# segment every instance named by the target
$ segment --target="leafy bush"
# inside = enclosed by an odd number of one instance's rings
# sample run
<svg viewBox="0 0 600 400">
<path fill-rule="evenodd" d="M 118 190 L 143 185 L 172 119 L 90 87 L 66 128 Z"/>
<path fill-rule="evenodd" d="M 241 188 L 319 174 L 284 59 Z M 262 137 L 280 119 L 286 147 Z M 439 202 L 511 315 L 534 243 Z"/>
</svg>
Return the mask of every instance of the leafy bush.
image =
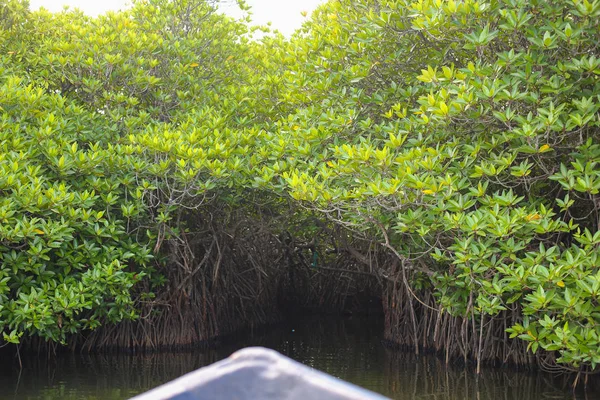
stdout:
<svg viewBox="0 0 600 400">
<path fill-rule="evenodd" d="M 600 60 L 593 51 L 599 39 L 600 3 L 583 1 L 529 2 L 507 0 L 488 3 L 474 1 L 422 2 L 389 1 L 385 2 L 349 1 L 329 3 L 289 46 L 301 54 L 289 73 L 286 98 L 301 99 L 297 111 L 282 121 L 281 137 L 291 137 L 287 157 L 301 156 L 303 162 L 283 175 L 291 197 L 313 203 L 344 225 L 375 235 L 408 266 L 417 289 L 423 276 L 432 286 L 439 307 L 452 314 L 476 321 L 508 310 L 522 321 L 509 328 L 510 335 L 528 341 L 530 350 L 558 351 L 557 363 L 593 370 L 600 361 L 598 346 L 600 338 L 599 199 L 600 181 L 599 156 Z"/>
<path fill-rule="evenodd" d="M 544 351 L 543 361 L 583 372 L 595 370 L 600 360 L 600 196 L 599 139 L 600 110 L 600 2 L 583 0 L 533 1 L 512 0 L 478 1 L 338 0 L 323 5 L 289 41 L 277 34 L 251 41 L 251 28 L 216 13 L 211 2 L 155 0 L 135 3 L 132 10 L 91 19 L 77 12 L 28 12 L 24 2 L 13 0 L 1 2 L 0 64 L 1 150 L 0 255 L 0 328 L 9 342 L 25 334 L 65 342 L 67 334 L 136 316 L 137 301 L 164 282 L 155 269 L 179 288 L 171 266 L 152 261 L 152 253 L 164 262 L 166 240 L 181 240 L 195 219 L 239 208 L 283 231 L 286 212 L 291 219 L 311 221 L 315 214 L 356 237 L 375 241 L 402 266 L 392 278 L 393 262 L 377 274 L 401 281 L 415 322 L 413 299 L 426 290 L 433 300 L 425 306 L 466 322 L 473 337 L 470 355 L 481 359 L 484 327 L 504 323 L 511 337 L 523 340 L 534 353 Z M 263 204 L 273 205 L 270 215 Z"/>
</svg>

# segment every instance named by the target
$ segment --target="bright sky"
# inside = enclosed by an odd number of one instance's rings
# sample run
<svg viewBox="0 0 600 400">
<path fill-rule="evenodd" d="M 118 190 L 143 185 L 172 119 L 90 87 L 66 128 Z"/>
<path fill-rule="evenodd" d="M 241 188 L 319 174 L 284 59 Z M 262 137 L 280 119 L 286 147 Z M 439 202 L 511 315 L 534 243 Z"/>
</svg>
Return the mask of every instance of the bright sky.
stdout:
<svg viewBox="0 0 600 400">
<path fill-rule="evenodd" d="M 296 29 L 300 27 L 304 18 L 301 14 L 302 11 L 306 11 L 310 14 L 317 6 L 326 0 L 247 0 L 247 2 L 252 8 L 254 23 L 262 25 L 270 21 L 272 23 L 272 27 L 277 29 L 286 35 L 290 34 Z M 110 10 L 117 10 L 126 7 L 129 2 L 128 0 L 30 0 L 31 8 L 36 9 L 42 6 L 51 11 L 60 11 L 65 5 L 78 8 L 91 15 L 97 15 Z M 236 7 L 230 6 L 226 6 L 222 8 L 224 12 L 238 18 L 241 14 L 236 11 Z"/>
</svg>

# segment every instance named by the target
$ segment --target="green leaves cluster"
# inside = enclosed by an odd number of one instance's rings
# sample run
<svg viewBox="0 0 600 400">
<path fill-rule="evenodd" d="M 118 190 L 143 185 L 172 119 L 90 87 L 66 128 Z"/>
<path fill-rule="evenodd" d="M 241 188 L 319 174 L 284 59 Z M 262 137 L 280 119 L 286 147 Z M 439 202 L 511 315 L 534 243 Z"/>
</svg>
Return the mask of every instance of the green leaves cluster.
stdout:
<svg viewBox="0 0 600 400">
<path fill-rule="evenodd" d="M 151 259 L 146 244 L 136 242 L 128 234 L 119 204 L 136 186 L 122 167 L 127 161 L 126 156 L 106 139 L 111 133 L 110 125 L 99 116 L 91 114 L 58 94 L 51 94 L 26 82 L 18 76 L 5 73 L 0 78 L 0 105 L 2 112 L 0 123 L 0 250 L 2 267 L 0 271 L 0 327 L 8 341 L 14 341 L 25 333 L 34 333 L 44 339 L 64 342 L 67 335 L 98 326 L 103 321 L 114 321 L 136 317 L 129 289 L 143 276 L 143 272 L 125 271 L 130 261 L 142 266 Z"/>
<path fill-rule="evenodd" d="M 439 305 L 451 314 L 472 319 L 510 313 L 520 322 L 508 329 L 513 337 L 529 342 L 531 351 L 557 352 L 557 361 L 571 367 L 595 369 L 600 359 L 600 271 L 599 267 L 600 229 L 600 60 L 598 56 L 600 3 L 585 0 L 531 1 L 422 0 L 336 0 L 323 5 L 289 41 L 276 34 L 252 41 L 252 28 L 216 13 L 211 2 L 154 0 L 136 3 L 129 11 L 91 18 L 76 12 L 29 12 L 20 0 L 0 1 L 0 100 L 2 115 L 0 134 L 0 255 L 0 328 L 9 342 L 27 334 L 64 342 L 66 334 L 135 316 L 135 299 L 160 281 L 149 261 L 163 239 L 185 232 L 184 211 L 206 207 L 241 207 L 252 201 L 279 203 L 293 198 L 295 216 L 314 213 L 394 248 L 403 259 L 428 268 L 411 270 L 411 279 L 432 288 Z M 147 273 L 146 286 L 136 285 Z"/>
<path fill-rule="evenodd" d="M 69 336 L 105 324 L 138 317 L 138 300 L 149 297 L 133 287 L 146 277 L 146 291 L 163 282 L 151 262 L 154 243 L 177 196 L 197 195 L 212 187 L 209 175 L 223 173 L 217 157 L 229 158 L 229 151 L 220 152 L 217 137 L 230 146 L 230 139 L 217 135 L 208 143 L 199 139 L 199 131 L 226 129 L 225 119 L 211 107 L 220 105 L 222 95 L 243 95 L 224 82 L 238 84 L 235 77 L 248 68 L 240 62 L 227 69 L 220 67 L 242 52 L 238 36 L 247 31 L 244 26 L 214 13 L 213 6 L 202 2 L 192 9 L 169 2 L 139 3 L 128 13 L 113 13 L 94 19 L 75 11 L 52 14 L 45 11 L 29 12 L 25 2 L 11 0 L 0 3 L 0 11 L 3 16 L 0 37 L 0 325 L 5 341 L 16 343 L 24 336 L 37 336 L 44 340 L 65 343 Z M 199 172 L 189 173 L 186 163 L 208 147 L 215 159 L 202 183 L 196 183 Z M 207 119 L 204 126 L 194 125 L 197 118 Z M 194 140 L 194 148 L 184 146 L 184 141 Z M 170 124 L 182 114 L 187 120 Z M 165 189 L 174 181 L 173 191 Z M 207 97 L 201 105 L 196 99 Z M 169 134 L 179 125 L 177 133 Z"/>
<path fill-rule="evenodd" d="M 362 1 L 335 1 L 322 8 L 290 44 L 298 60 L 287 76 L 290 93 L 284 98 L 298 99 L 297 110 L 279 123 L 281 137 L 288 137 L 288 157 L 300 157 L 303 164 L 282 174 L 291 197 L 312 203 L 343 224 L 381 238 L 382 228 L 402 257 L 429 266 L 419 273 L 430 280 L 440 305 L 448 312 L 469 318 L 509 312 L 524 319 L 509 330 L 513 336 L 530 342 L 530 350 L 558 351 L 557 362 L 572 366 L 596 368 L 599 362 L 600 306 L 597 293 L 599 208 L 598 187 L 600 76 L 597 56 L 599 3 L 578 1 L 532 2 L 509 0 L 489 2 L 465 1 L 378 2 Z"/>
</svg>

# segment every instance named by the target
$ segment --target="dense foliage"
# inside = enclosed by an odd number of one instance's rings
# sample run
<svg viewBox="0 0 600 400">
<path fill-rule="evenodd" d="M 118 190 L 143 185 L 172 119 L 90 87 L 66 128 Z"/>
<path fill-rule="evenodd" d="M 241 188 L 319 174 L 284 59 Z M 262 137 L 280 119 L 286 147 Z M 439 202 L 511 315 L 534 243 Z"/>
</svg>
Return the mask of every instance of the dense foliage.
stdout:
<svg viewBox="0 0 600 400">
<path fill-rule="evenodd" d="M 512 336 L 527 341 L 533 353 L 539 348 L 558 353 L 558 363 L 595 368 L 600 361 L 598 350 L 600 337 L 599 200 L 600 180 L 599 155 L 600 62 L 598 51 L 600 3 L 580 1 L 417 2 L 334 2 L 317 14 L 305 36 L 296 38 L 296 63 L 288 73 L 290 93 L 284 98 L 296 100 L 299 109 L 289 116 L 278 132 L 289 140 L 287 157 L 302 157 L 304 162 L 283 175 L 291 197 L 311 202 L 339 223 L 375 235 L 402 260 L 405 284 L 417 287 L 432 285 L 440 308 L 452 314 L 481 321 L 478 330 L 483 330 L 485 318 L 508 309 L 524 317 L 508 329 Z"/>
<path fill-rule="evenodd" d="M 248 67 L 240 60 L 227 69 L 220 67 L 249 49 L 237 40 L 247 29 L 215 13 L 211 4 L 201 4 L 189 14 L 186 5 L 167 2 L 137 5 L 129 13 L 111 13 L 93 20 L 78 12 L 49 13 L 42 10 L 31 14 L 23 1 L 2 2 L 1 80 L 0 105 L 2 112 L 1 147 L 1 250 L 0 322 L 5 340 L 16 343 L 23 334 L 64 342 L 68 334 L 98 327 L 102 323 L 137 318 L 132 286 L 151 271 L 152 249 L 170 210 L 190 194 L 200 194 L 213 186 L 226 175 L 221 159 L 233 161 L 230 150 L 220 152 L 236 138 L 227 129 L 227 122 L 238 114 L 246 114 L 238 81 Z M 209 164 L 212 169 L 199 180 L 198 168 Z M 217 111 L 228 99 L 234 97 L 226 111 Z M 209 137 L 198 134 L 205 129 L 214 133 Z M 201 160 L 206 148 L 212 160 Z M 152 293 L 142 293 L 140 301 Z M 150 283 L 160 284 L 160 277 Z"/>
<path fill-rule="evenodd" d="M 245 218 L 266 219 L 273 232 L 285 232 L 289 223 L 306 222 L 296 235 L 308 240 L 325 226 L 343 230 L 343 237 L 374 243 L 400 267 L 381 266 L 374 274 L 397 283 L 405 292 L 416 346 L 420 341 L 416 308 L 421 304 L 457 320 L 457 329 L 474 340 L 461 351 L 479 360 L 495 323 L 514 340 L 524 341 L 540 362 L 589 374 L 600 362 L 600 1 L 579 0 L 535 1 L 418 0 L 335 0 L 323 5 L 289 41 L 276 33 L 254 41 L 247 26 L 216 13 L 212 3 L 188 0 L 136 2 L 132 10 L 91 18 L 76 12 L 29 12 L 23 1 L 0 1 L 0 124 L 0 220 L 0 325 L 5 341 L 17 342 L 23 334 L 64 342 L 69 334 L 136 317 L 142 302 L 150 300 L 169 276 L 172 248 L 165 249 L 163 242 L 187 244 L 186 229 L 217 214 L 225 225 L 240 209 Z M 186 264 L 187 277 L 176 277 L 184 283 L 197 273 Z M 211 274 L 216 280 L 221 259 Z"/>
</svg>

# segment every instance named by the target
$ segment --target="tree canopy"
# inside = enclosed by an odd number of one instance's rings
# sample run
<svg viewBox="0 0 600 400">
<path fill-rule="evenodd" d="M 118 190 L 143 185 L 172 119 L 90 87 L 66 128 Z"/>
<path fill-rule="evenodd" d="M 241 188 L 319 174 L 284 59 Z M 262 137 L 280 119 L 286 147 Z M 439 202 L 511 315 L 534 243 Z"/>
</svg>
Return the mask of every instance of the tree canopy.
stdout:
<svg viewBox="0 0 600 400">
<path fill-rule="evenodd" d="M 289 219 L 272 218 L 275 229 L 284 232 L 290 217 L 310 221 L 314 216 L 347 232 L 347 236 L 371 240 L 400 264 L 398 279 L 417 305 L 424 290 L 432 294 L 430 309 L 472 322 L 481 353 L 483 330 L 489 321 L 510 319 L 504 330 L 534 353 L 545 352 L 561 368 L 590 373 L 600 364 L 600 0 L 532 0 L 333 0 L 321 6 L 289 40 L 275 33 L 254 40 L 248 21 L 235 21 L 218 13 L 213 3 L 201 0 L 136 0 L 131 10 L 90 18 L 77 11 L 30 11 L 25 0 L 4 0 L 0 2 L 0 271 L 0 328 L 6 342 L 18 343 L 24 335 L 65 344 L 71 335 L 139 316 L 140 303 L 151 300 L 169 277 L 170 262 L 164 240 L 183 237 L 191 220 L 207 210 L 241 210 L 256 216 L 255 205 L 266 204 Z"/>
</svg>

